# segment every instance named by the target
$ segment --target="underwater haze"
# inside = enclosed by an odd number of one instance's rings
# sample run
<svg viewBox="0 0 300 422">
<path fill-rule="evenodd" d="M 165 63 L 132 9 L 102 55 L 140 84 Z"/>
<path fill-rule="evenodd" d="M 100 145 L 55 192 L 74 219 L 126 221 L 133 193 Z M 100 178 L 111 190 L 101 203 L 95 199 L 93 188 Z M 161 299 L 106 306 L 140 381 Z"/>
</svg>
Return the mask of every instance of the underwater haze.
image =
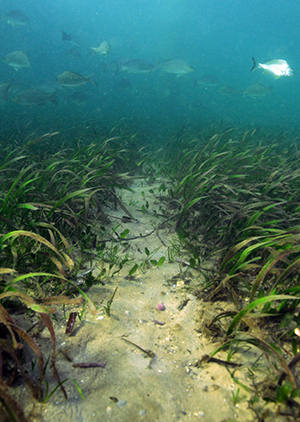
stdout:
<svg viewBox="0 0 300 422">
<path fill-rule="evenodd" d="M 1 0 L 0 5 L 0 383 L 0 422 L 105 422 L 244 421 L 300 421 L 299 352 L 300 208 L 299 126 L 300 105 L 300 0 Z"/>
<path fill-rule="evenodd" d="M 143 131 L 150 140 L 157 136 L 161 139 L 168 133 L 190 124 L 210 124 L 217 121 L 230 125 L 297 127 L 300 107 L 299 92 L 300 59 L 299 46 L 300 5 L 296 0 L 287 1 L 254 0 L 250 2 L 211 0 L 196 1 L 192 0 L 75 0 L 32 1 L 1 1 L 0 44 L 1 85 L 10 83 L 8 91 L 0 93 L 1 127 L 11 126 L 22 130 L 29 125 L 35 130 L 67 130 L 75 125 L 79 126 L 98 125 L 108 130 L 121 122 L 132 131 Z M 269 60 L 283 60 L 294 70 L 294 75 L 277 77 L 261 68 L 251 72 L 253 65 L 252 57 L 262 64 Z M 29 64 L 22 62 L 24 57 L 9 56 L 16 51 L 23 52 Z M 74 81 L 74 72 L 84 79 Z M 58 83 L 61 74 L 64 82 Z"/>
</svg>

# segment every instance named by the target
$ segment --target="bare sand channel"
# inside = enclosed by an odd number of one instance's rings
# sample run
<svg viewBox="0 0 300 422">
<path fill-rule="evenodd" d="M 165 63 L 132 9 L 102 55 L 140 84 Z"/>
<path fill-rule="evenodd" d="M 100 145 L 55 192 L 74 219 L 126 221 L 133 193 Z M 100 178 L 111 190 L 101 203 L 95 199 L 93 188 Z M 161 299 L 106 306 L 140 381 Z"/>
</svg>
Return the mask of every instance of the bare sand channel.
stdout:
<svg viewBox="0 0 300 422">
<path fill-rule="evenodd" d="M 56 311 L 55 331 L 57 338 L 57 366 L 62 380 L 69 379 L 64 383 L 69 399 L 65 399 L 59 389 L 46 404 L 33 404 L 29 398 L 27 389 L 20 387 L 18 393 L 20 401 L 34 422 L 82 422 L 101 421 L 124 422 L 171 422 L 180 421 L 227 422 L 232 421 L 249 422 L 256 419 L 248 407 L 246 392 L 241 391 L 239 403 L 235 405 L 231 394 L 236 389 L 226 368 L 212 362 L 196 368 L 195 362 L 214 350 L 218 344 L 213 343 L 197 330 L 199 317 L 214 314 L 214 309 L 222 310 L 222 303 L 212 305 L 199 301 L 193 294 L 193 287 L 200 282 L 198 273 L 192 272 L 189 280 L 180 277 L 180 265 L 167 259 L 161 267 L 153 267 L 137 272 L 132 279 L 125 278 L 134 262 L 129 263 L 122 270 L 104 284 L 94 285 L 87 293 L 99 311 L 93 316 L 88 310 L 81 320 L 77 320 L 72 335 L 65 335 L 66 323 L 70 310 L 64 315 L 61 310 Z M 142 186 L 140 181 L 133 188 L 136 193 L 123 192 L 122 201 L 137 220 L 120 224 L 119 233 L 128 227 L 131 236 L 147 233 L 160 221 L 138 211 L 147 200 L 150 212 L 158 208 L 149 189 L 156 190 L 158 186 Z M 160 247 L 153 258 L 167 256 L 168 245 L 174 241 L 174 234 L 167 226 L 151 236 L 131 242 L 131 254 L 135 256 L 135 263 L 145 259 L 144 247 L 152 251 Z M 45 328 L 37 340 L 43 349 L 48 348 L 51 353 L 51 340 L 48 332 Z M 106 362 L 105 368 L 74 368 L 72 364 L 80 362 Z M 104 306 L 116 287 L 118 288 L 112 304 L 110 318 L 105 314 Z M 47 377 L 50 391 L 56 385 L 49 368 Z M 120 209 L 108 213 L 120 219 L 125 213 Z M 77 382 L 83 394 L 82 398 L 73 380 Z M 155 309 L 160 302 L 166 310 Z M 220 353 L 218 357 L 226 360 L 226 353 Z M 97 274 L 99 263 L 93 262 Z M 143 352 L 140 348 L 151 352 L 150 356 Z M 166 246 L 161 243 L 162 238 Z"/>
</svg>

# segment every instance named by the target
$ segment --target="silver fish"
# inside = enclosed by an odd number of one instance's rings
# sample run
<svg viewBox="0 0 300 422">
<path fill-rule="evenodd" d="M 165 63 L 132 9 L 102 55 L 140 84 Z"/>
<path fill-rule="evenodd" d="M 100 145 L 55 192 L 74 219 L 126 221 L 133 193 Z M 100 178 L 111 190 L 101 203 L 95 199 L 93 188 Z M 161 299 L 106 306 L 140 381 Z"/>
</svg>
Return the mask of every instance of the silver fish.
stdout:
<svg viewBox="0 0 300 422">
<path fill-rule="evenodd" d="M 77 87 L 83 85 L 87 83 L 94 83 L 93 78 L 92 80 L 93 75 L 88 76 L 86 77 L 79 74 L 75 72 L 70 71 L 66 71 L 61 74 L 56 78 L 56 82 L 60 85 L 64 87 L 71 87 L 69 88 Z"/>
<path fill-rule="evenodd" d="M 282 76 L 291 76 L 295 75 L 293 70 L 288 63 L 284 60 L 278 59 L 268 60 L 263 63 L 259 63 L 253 56 L 252 58 L 254 63 L 252 68 L 251 71 L 253 71 L 262 68 L 264 73 L 273 75 L 276 79 Z"/>
<path fill-rule="evenodd" d="M 194 71 L 195 70 L 189 63 L 184 60 L 178 59 L 170 59 L 172 60 L 167 60 L 163 62 L 160 64 L 160 68 L 165 72 L 174 74 L 178 77 L 189 73 Z"/>
<path fill-rule="evenodd" d="M 121 71 L 125 71 L 129 73 L 148 73 L 153 71 L 156 69 L 156 65 L 146 60 L 140 59 L 135 59 L 137 60 L 126 61 L 118 63 L 118 70 Z"/>
<path fill-rule="evenodd" d="M 25 52 L 21 51 L 16 51 L 6 55 L 1 61 L 8 65 L 12 67 L 17 71 L 21 68 L 29 68 L 30 66 L 30 61 L 28 56 Z"/>
<path fill-rule="evenodd" d="M 104 41 L 98 46 L 100 47 L 91 47 L 93 54 L 103 55 L 107 55 L 110 51 L 111 47 L 110 46 L 107 42 L 108 41 Z"/>
<path fill-rule="evenodd" d="M 28 17 L 22 12 L 18 10 L 14 10 L 6 14 L 2 15 L 2 20 L 4 20 L 9 24 L 13 26 L 22 26 L 27 25 L 30 21 Z"/>
</svg>

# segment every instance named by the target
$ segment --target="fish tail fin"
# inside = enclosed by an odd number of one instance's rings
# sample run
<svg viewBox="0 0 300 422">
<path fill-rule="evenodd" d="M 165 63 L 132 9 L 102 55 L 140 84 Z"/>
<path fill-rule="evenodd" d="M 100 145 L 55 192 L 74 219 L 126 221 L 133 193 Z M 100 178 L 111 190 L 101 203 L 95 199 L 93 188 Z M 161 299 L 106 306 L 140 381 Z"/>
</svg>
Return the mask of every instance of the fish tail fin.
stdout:
<svg viewBox="0 0 300 422">
<path fill-rule="evenodd" d="M 62 29 L 62 36 L 61 40 L 64 41 L 71 41 L 72 37 L 72 34 L 69 34 L 65 33 Z"/>
<path fill-rule="evenodd" d="M 259 69 L 260 66 L 259 61 L 258 63 L 254 57 L 252 57 L 253 63 L 253 67 L 251 68 L 251 72 L 255 70 Z"/>
<path fill-rule="evenodd" d="M 96 74 L 91 74 L 91 75 L 87 77 L 89 83 L 91 83 L 93 85 L 98 86 L 98 85 L 95 80 L 94 75 Z"/>
<path fill-rule="evenodd" d="M 64 41 L 68 39 L 68 37 L 66 33 L 62 30 L 62 35 L 61 40 Z"/>
</svg>

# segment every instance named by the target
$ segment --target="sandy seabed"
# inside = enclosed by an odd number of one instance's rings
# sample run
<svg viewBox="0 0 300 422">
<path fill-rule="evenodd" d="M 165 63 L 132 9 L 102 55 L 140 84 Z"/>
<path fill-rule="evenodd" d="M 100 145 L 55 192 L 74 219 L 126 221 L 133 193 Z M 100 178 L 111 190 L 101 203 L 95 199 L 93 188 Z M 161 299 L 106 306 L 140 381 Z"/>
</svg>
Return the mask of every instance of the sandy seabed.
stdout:
<svg viewBox="0 0 300 422">
<path fill-rule="evenodd" d="M 20 387 L 18 392 L 20 401 L 33 422 L 89 422 L 94 421 L 131 422 L 168 422 L 183 421 L 224 422 L 235 421 L 248 422 L 256 420 L 253 412 L 248 408 L 247 393 L 240 390 L 238 405 L 234 404 L 232 394 L 237 388 L 225 367 L 215 363 L 210 363 L 194 366 L 203 356 L 210 353 L 218 346 L 199 332 L 199 318 L 212 318 L 215 312 L 220 312 L 227 304 L 217 303 L 211 304 L 199 301 L 192 293 L 195 282 L 199 283 L 199 274 L 193 273 L 188 282 L 180 272 L 180 265 L 167 259 L 161 267 L 151 267 L 143 272 L 139 270 L 131 280 L 126 276 L 134 263 L 145 260 L 145 247 L 152 251 L 159 247 L 153 259 L 167 255 L 167 247 L 174 239 L 175 234 L 167 227 L 159 231 L 159 238 L 155 233 L 151 236 L 131 242 L 136 259 L 104 284 L 94 285 L 87 294 L 99 310 L 94 316 L 88 310 L 81 320 L 77 320 L 72 335 L 65 335 L 66 317 L 59 309 L 56 314 L 55 331 L 57 338 L 57 366 L 62 380 L 69 379 L 64 384 L 69 397 L 67 401 L 59 389 L 46 404 L 33 404 L 28 395 L 27 389 Z M 155 224 L 161 222 L 139 211 L 147 199 L 150 212 L 158 208 L 149 189 L 157 190 L 158 186 L 141 186 L 139 181 L 134 188 L 135 193 L 125 192 L 122 197 L 123 202 L 137 220 L 121 224 L 119 231 L 129 228 L 129 237 L 150 232 Z M 74 368 L 72 364 L 80 362 L 106 362 L 105 368 Z M 38 341 L 43 349 L 48 348 L 51 354 L 51 341 L 48 330 L 44 329 Z M 107 316 L 103 306 L 97 304 L 106 304 L 117 286 L 118 288 L 111 307 L 111 317 Z M 119 219 L 125 214 L 121 209 L 109 213 Z M 56 386 L 48 370 L 49 391 Z M 246 372 L 237 371 L 234 375 L 243 377 L 247 385 Z M 161 311 L 156 309 L 158 303 L 164 304 L 165 310 Z M 226 360 L 226 352 L 217 354 L 219 358 Z M 83 394 L 82 398 L 73 380 L 77 382 Z M 149 351 L 150 357 L 141 350 Z M 141 190 L 147 195 L 141 197 Z M 124 338 L 135 344 L 127 343 Z"/>
</svg>

